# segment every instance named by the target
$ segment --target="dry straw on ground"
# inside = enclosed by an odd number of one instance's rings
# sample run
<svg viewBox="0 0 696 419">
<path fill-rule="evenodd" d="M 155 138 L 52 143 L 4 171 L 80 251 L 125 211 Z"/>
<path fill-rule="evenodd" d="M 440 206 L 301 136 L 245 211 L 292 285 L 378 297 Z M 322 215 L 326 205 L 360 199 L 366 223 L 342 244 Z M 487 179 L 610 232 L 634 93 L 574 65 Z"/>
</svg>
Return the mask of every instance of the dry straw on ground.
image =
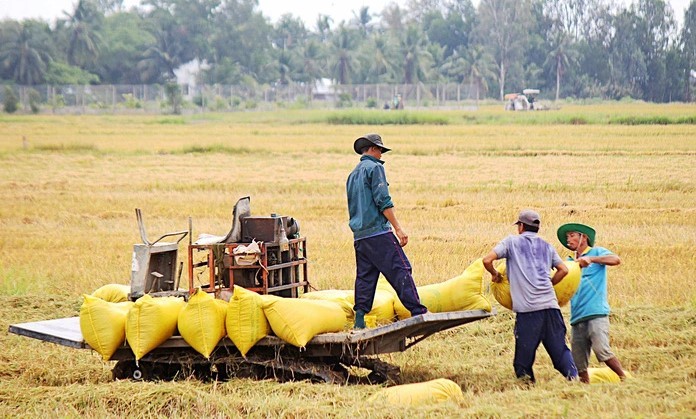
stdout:
<svg viewBox="0 0 696 419">
<path fill-rule="evenodd" d="M 689 277 L 696 267 L 693 252 L 696 239 L 696 127 L 692 125 L 556 125 L 547 120 L 571 111 L 588 120 L 632 113 L 681 117 L 694 110 L 671 106 L 577 107 L 560 113 L 527 114 L 525 124 L 496 109 L 483 109 L 471 117 L 497 118 L 497 123 L 466 124 L 458 112 L 446 113 L 454 122 L 445 126 L 331 126 L 316 121 L 322 116 L 311 113 L 245 114 L 198 117 L 0 117 L 0 250 L 0 325 L 77 315 L 81 294 L 111 282 L 128 283 L 132 245 L 139 241 L 133 208 L 142 207 L 150 235 L 187 228 L 187 217 L 193 217 L 194 233 L 226 233 L 235 200 L 251 194 L 253 214 L 281 213 L 297 217 L 308 242 L 311 280 L 318 289 L 351 289 L 354 264 L 344 193 L 345 178 L 359 158 L 350 149 L 355 136 L 377 130 L 394 151 L 384 156 L 397 212 L 411 239 L 407 249 L 418 284 L 435 283 L 455 276 L 507 234 L 513 234 L 512 221 L 519 208 L 533 207 L 543 215 L 542 234 L 561 251 L 554 228 L 568 221 L 588 222 L 598 230 L 597 242 L 619 253 L 624 264 L 609 271 L 613 349 L 636 378 L 622 385 L 586 386 L 562 381 L 542 349 L 537 360 L 538 385 L 526 389 L 515 382 L 511 366 L 513 349 L 512 314 L 499 306 L 499 316 L 435 335 L 405 352 L 383 357 L 400 367 L 406 383 L 446 377 L 463 386 L 465 402 L 405 410 L 363 404 L 376 387 L 238 380 L 221 383 L 203 383 L 193 380 L 165 383 L 110 382 L 110 367 L 93 354 L 3 333 L 0 337 L 0 416 L 287 417 L 363 416 L 388 417 L 519 416 L 692 416 L 696 410 L 696 293 Z"/>
</svg>

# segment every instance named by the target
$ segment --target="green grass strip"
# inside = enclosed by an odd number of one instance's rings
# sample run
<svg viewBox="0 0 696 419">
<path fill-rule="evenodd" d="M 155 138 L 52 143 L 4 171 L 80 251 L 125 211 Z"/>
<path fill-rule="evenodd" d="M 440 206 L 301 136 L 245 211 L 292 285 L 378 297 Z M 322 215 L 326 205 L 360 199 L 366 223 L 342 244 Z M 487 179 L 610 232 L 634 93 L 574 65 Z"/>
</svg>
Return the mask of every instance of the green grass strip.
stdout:
<svg viewBox="0 0 696 419">
<path fill-rule="evenodd" d="M 446 116 L 429 113 L 425 113 L 398 111 L 380 111 L 382 110 L 366 111 L 353 110 L 349 111 L 337 112 L 326 117 L 326 122 L 335 125 L 448 125 L 450 121 Z"/>
</svg>

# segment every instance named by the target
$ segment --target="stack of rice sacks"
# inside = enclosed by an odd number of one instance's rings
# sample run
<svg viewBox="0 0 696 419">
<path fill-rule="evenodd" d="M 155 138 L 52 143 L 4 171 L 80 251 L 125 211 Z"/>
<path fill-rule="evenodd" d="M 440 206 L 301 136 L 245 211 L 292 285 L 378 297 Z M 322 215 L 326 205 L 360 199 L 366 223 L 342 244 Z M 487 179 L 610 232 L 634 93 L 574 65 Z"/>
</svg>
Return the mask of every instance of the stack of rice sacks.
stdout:
<svg viewBox="0 0 696 419">
<path fill-rule="evenodd" d="M 79 318 L 81 332 L 86 343 L 101 355 L 105 361 L 109 361 L 117 349 L 127 341 L 135 356 L 136 360 L 140 359 L 150 351 L 168 339 L 176 332 L 179 312 L 186 304 L 183 299 L 172 297 L 153 298 L 148 295 L 143 296 L 134 303 L 128 300 L 129 286 L 114 284 L 108 284 L 98 289 L 91 295 L 84 295 Z"/>
<path fill-rule="evenodd" d="M 436 313 L 469 310 L 482 310 L 490 312 L 492 308 L 491 304 L 484 294 L 483 267 L 482 259 L 477 259 L 461 274 L 444 282 L 417 287 L 418 293 L 422 304 L 426 306 L 431 313 Z M 396 296 L 396 291 L 384 280 L 378 284 L 378 288 L 390 290 L 394 296 L 394 308 L 398 318 L 403 319 L 411 317 L 410 313 Z"/>
<path fill-rule="evenodd" d="M 305 293 L 298 299 L 262 295 L 234 285 L 234 293 L 228 303 L 200 290 L 193 294 L 187 303 L 181 298 L 143 296 L 134 303 L 128 301 L 129 286 L 110 284 L 99 289 L 91 296 L 86 295 L 80 314 L 81 329 L 86 342 L 107 361 L 126 340 L 138 360 L 173 336 L 178 331 L 186 342 L 207 359 L 226 334 L 244 357 L 262 339 L 271 333 L 293 346 L 302 348 L 317 334 L 342 331 L 351 328 L 354 317 L 354 290 L 331 290 Z M 419 294 L 424 305 L 432 312 L 441 312 L 480 309 L 490 311 L 492 306 L 483 294 L 483 267 L 480 259 L 473 263 L 460 275 L 442 283 L 418 287 Z M 367 326 L 371 327 L 410 317 L 410 313 L 401 303 L 392 287 L 382 278 L 378 285 L 372 309 L 366 316 Z"/>
</svg>

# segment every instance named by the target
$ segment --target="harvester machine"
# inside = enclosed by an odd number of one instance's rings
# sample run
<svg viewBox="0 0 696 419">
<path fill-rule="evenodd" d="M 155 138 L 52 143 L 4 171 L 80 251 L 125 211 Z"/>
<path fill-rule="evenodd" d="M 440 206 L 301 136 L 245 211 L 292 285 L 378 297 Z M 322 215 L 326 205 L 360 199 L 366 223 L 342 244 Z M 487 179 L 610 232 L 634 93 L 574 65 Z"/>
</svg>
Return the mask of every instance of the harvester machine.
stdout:
<svg viewBox="0 0 696 419">
<path fill-rule="evenodd" d="M 546 110 L 549 108 L 537 102 L 537 97 L 541 91 L 537 89 L 525 89 L 520 93 L 509 93 L 504 96 L 505 104 L 505 110 L 517 111 L 532 110 Z"/>
</svg>

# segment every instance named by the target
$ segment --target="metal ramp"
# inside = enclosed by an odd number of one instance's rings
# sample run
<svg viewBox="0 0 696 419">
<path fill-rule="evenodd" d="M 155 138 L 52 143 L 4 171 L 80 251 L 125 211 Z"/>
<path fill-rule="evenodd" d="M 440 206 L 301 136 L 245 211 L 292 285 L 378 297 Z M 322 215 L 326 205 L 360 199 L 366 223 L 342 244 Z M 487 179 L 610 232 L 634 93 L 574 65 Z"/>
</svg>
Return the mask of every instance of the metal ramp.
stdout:
<svg viewBox="0 0 696 419">
<path fill-rule="evenodd" d="M 345 351 L 338 352 L 331 350 L 334 346 L 359 348 L 362 355 L 372 355 L 403 351 L 435 333 L 495 315 L 495 311 L 473 310 L 442 313 L 428 313 L 371 329 L 350 330 L 350 332 L 326 333 L 318 335 L 309 341 L 303 353 L 308 357 L 317 356 L 339 355 Z M 15 334 L 78 349 L 91 349 L 84 340 L 80 330 L 79 317 L 72 317 L 9 325 L 9 332 Z M 172 350 L 191 347 L 179 336 L 174 336 L 161 345 L 155 350 Z M 287 346 L 285 342 L 274 336 L 267 336 L 257 343 L 256 346 Z M 234 346 L 226 336 L 217 346 Z M 124 350 L 131 350 L 125 343 L 115 355 L 114 359 L 119 359 L 118 355 Z"/>
<path fill-rule="evenodd" d="M 274 336 L 267 336 L 258 342 L 243 359 L 230 339 L 223 338 L 209 360 L 196 353 L 181 336 L 173 336 L 136 363 L 132 352 L 127 343 L 117 350 L 111 359 L 119 361 L 113 371 L 114 378 L 155 379 L 173 379 L 181 375 L 182 368 L 194 371 L 193 364 L 200 370 L 202 364 L 207 372 L 214 370 L 217 378 L 224 370 L 230 375 L 237 375 L 238 370 L 257 376 L 294 379 L 304 379 L 342 384 L 351 382 L 350 367 L 357 367 L 371 370 L 368 381 L 372 383 L 381 382 L 399 383 L 399 368 L 376 359 L 376 355 L 403 351 L 436 333 L 495 315 L 496 311 L 473 310 L 441 313 L 428 313 L 375 328 L 317 335 L 303 348 L 297 348 Z M 91 349 L 84 340 L 80 330 L 79 317 L 57 319 L 9 325 L 9 332 L 15 334 L 78 349 Z"/>
</svg>

